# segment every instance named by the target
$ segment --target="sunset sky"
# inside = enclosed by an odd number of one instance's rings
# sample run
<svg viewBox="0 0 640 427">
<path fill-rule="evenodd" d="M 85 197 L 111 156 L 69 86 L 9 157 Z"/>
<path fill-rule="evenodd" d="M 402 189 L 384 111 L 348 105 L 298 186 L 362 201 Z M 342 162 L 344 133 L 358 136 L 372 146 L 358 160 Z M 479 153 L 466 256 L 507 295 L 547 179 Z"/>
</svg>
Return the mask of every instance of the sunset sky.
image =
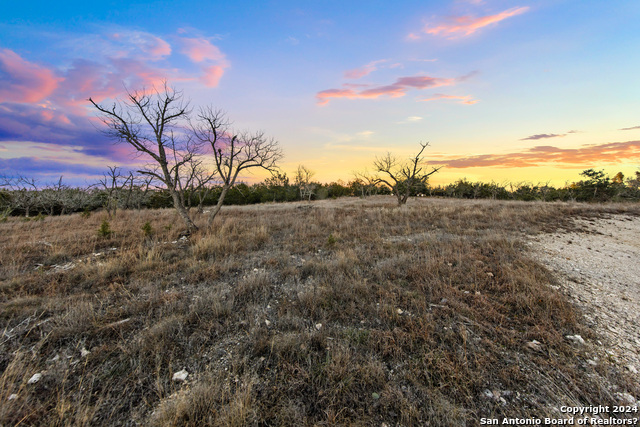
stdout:
<svg viewBox="0 0 640 427">
<path fill-rule="evenodd" d="M 191 99 L 194 106 L 209 105 L 225 110 L 237 130 L 262 130 L 280 141 L 286 156 L 280 166 L 291 176 L 299 163 L 316 172 L 317 181 L 351 180 L 355 171 L 370 167 L 375 157 L 389 151 L 404 159 L 417 151 L 419 142 L 431 142 L 425 156 L 430 163 L 446 166 L 430 180 L 437 185 L 466 177 L 471 180 L 551 182 L 556 185 L 580 179 L 579 172 L 590 167 L 629 175 L 640 168 L 640 1 L 541 0 L 537 1 L 475 0 L 429 1 L 156 1 L 98 1 L 27 1 L 3 3 L 0 21 L 0 174 L 22 173 L 48 183 L 61 175 L 74 186 L 92 182 L 112 164 L 132 169 L 142 159 L 133 157 L 127 145 L 115 145 L 98 131 L 99 124 L 87 98 L 103 103 L 123 96 L 125 87 L 132 90 L 154 85 L 165 79 Z M 265 176 L 243 177 L 250 182 Z"/>
</svg>

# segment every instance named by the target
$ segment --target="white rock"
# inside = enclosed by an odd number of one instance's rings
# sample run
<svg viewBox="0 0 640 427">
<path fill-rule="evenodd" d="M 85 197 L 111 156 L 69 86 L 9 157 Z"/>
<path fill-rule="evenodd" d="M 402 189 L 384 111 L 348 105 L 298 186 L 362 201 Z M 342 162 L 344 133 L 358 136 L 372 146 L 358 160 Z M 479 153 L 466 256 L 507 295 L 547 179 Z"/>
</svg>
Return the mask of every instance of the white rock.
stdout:
<svg viewBox="0 0 640 427">
<path fill-rule="evenodd" d="M 533 341 L 526 343 L 525 346 L 531 350 L 540 352 L 542 351 L 542 347 L 540 342 L 536 340 L 533 340 Z"/>
<path fill-rule="evenodd" d="M 27 384 L 34 384 L 38 382 L 41 379 L 42 375 L 41 373 L 36 373 L 28 380 Z"/>
<path fill-rule="evenodd" d="M 564 338 L 566 338 L 576 344 L 583 345 L 585 344 L 585 342 L 583 338 L 579 335 L 568 335 Z"/>
<path fill-rule="evenodd" d="M 265 323 L 268 328 L 271 324 L 271 320 L 270 322 L 268 319 L 265 319 Z"/>
<path fill-rule="evenodd" d="M 11 394 L 8 398 L 9 401 L 14 400 L 18 398 L 18 395 L 16 394 Z"/>
<path fill-rule="evenodd" d="M 617 398 L 622 400 L 631 405 L 635 404 L 636 401 L 634 397 L 630 394 L 625 392 L 625 393 L 616 392 L 615 394 Z"/>
<path fill-rule="evenodd" d="M 80 352 L 81 353 L 81 357 L 85 357 L 89 355 L 90 354 L 90 350 L 89 352 L 85 347 L 83 347 Z"/>
<path fill-rule="evenodd" d="M 185 368 L 182 370 L 177 372 L 173 374 L 172 380 L 177 382 L 181 382 L 185 381 L 189 374 L 188 373 Z"/>
<path fill-rule="evenodd" d="M 488 400 L 493 400 L 495 397 L 492 391 L 488 389 L 485 389 L 482 394 L 482 397 Z"/>
<path fill-rule="evenodd" d="M 323 325 L 321 323 L 317 323 L 316 325 L 315 323 L 315 327 L 318 331 L 319 330 L 321 329 Z"/>
<path fill-rule="evenodd" d="M 638 371 L 636 367 L 630 364 L 631 365 L 627 365 L 626 367 L 631 373 L 636 374 L 638 373 Z"/>
<path fill-rule="evenodd" d="M 397 314 L 401 315 L 403 314 L 403 310 L 399 308 L 396 310 Z"/>
</svg>

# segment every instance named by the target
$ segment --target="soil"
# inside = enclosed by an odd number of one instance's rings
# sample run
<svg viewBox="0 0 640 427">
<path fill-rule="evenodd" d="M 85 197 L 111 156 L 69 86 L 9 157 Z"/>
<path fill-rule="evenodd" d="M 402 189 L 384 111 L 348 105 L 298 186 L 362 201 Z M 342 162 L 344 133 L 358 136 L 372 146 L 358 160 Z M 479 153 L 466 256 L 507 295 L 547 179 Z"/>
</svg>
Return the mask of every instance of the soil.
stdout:
<svg viewBox="0 0 640 427">
<path fill-rule="evenodd" d="M 599 347 L 599 352 L 614 360 L 628 376 L 640 383 L 640 294 L 640 218 L 626 215 L 614 215 L 596 219 L 574 219 L 572 227 L 561 232 L 531 236 L 530 243 L 535 257 L 554 273 L 563 292 L 581 309 L 589 326 L 593 327 L 599 338 L 596 343 L 586 343 Z M 600 360 L 590 360 L 590 364 L 598 364 Z"/>
</svg>

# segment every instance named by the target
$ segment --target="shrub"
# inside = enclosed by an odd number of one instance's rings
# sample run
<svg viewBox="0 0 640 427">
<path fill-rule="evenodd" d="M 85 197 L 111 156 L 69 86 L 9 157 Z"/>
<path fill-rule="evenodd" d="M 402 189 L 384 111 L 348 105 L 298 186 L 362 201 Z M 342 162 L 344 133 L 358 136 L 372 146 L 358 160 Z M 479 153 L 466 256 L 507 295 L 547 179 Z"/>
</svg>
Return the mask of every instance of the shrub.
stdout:
<svg viewBox="0 0 640 427">
<path fill-rule="evenodd" d="M 113 232 L 110 228 L 110 224 L 107 220 L 103 220 L 103 221 L 98 231 L 99 236 L 105 238 L 110 237 Z"/>
<path fill-rule="evenodd" d="M 145 237 L 151 237 L 153 233 L 154 230 L 149 221 L 147 221 L 141 228 Z"/>
</svg>

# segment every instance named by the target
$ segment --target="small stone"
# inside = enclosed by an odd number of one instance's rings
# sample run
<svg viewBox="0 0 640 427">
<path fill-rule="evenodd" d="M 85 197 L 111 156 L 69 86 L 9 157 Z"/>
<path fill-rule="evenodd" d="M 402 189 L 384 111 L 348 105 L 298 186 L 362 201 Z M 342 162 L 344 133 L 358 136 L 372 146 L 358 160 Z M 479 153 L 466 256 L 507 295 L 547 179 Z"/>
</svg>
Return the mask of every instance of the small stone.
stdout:
<svg viewBox="0 0 640 427">
<path fill-rule="evenodd" d="M 542 348 L 541 343 L 536 340 L 534 340 L 525 344 L 525 346 L 529 349 L 534 351 L 541 352 L 542 350 Z"/>
<path fill-rule="evenodd" d="M 630 394 L 625 392 L 625 393 L 616 392 L 615 394 L 617 398 L 624 401 L 628 404 L 630 405 L 634 405 L 636 401 L 634 397 Z"/>
<path fill-rule="evenodd" d="M 590 359 L 586 361 L 588 362 L 587 363 L 592 366 L 597 366 L 597 362 L 594 360 Z"/>
<path fill-rule="evenodd" d="M 494 274 L 491 272 L 487 272 L 487 274 L 486 272 L 487 276 L 492 277 L 494 277 Z"/>
<path fill-rule="evenodd" d="M 626 366 L 627 370 L 629 370 L 631 373 L 636 374 L 638 373 L 638 371 L 636 367 L 630 364 Z"/>
<path fill-rule="evenodd" d="M 34 384 L 38 382 L 41 379 L 42 375 L 41 373 L 36 373 L 28 380 L 27 384 Z"/>
<path fill-rule="evenodd" d="M 18 398 L 18 395 L 14 393 L 15 394 L 11 394 L 8 398 L 9 401 L 14 400 Z"/>
<path fill-rule="evenodd" d="M 87 349 L 83 347 L 81 350 L 81 357 L 85 357 L 89 355 L 90 353 L 90 351 L 86 350 Z"/>
<path fill-rule="evenodd" d="M 318 330 L 320 330 L 322 327 L 323 326 L 322 323 L 317 323 L 316 325 L 315 323 L 315 328 Z"/>
<path fill-rule="evenodd" d="M 399 308 L 396 310 L 397 314 L 401 315 L 403 314 L 403 310 Z"/>
<path fill-rule="evenodd" d="M 181 382 L 185 381 L 189 374 L 188 373 L 185 368 L 182 370 L 177 372 L 173 374 L 172 380 L 176 382 Z"/>
<path fill-rule="evenodd" d="M 482 397 L 485 399 L 489 400 L 493 400 L 495 397 L 492 391 L 488 389 L 485 389 L 482 393 Z"/>
<path fill-rule="evenodd" d="M 576 344 L 580 345 L 584 345 L 585 343 L 584 339 L 579 335 L 568 335 L 564 338 L 566 338 Z"/>
<path fill-rule="evenodd" d="M 271 321 L 270 321 L 267 319 L 265 319 L 265 324 L 268 328 L 271 324 Z"/>
<path fill-rule="evenodd" d="M 372 394 L 372 398 L 377 400 L 378 398 L 379 400 L 380 396 L 378 393 L 374 392 Z"/>
</svg>

